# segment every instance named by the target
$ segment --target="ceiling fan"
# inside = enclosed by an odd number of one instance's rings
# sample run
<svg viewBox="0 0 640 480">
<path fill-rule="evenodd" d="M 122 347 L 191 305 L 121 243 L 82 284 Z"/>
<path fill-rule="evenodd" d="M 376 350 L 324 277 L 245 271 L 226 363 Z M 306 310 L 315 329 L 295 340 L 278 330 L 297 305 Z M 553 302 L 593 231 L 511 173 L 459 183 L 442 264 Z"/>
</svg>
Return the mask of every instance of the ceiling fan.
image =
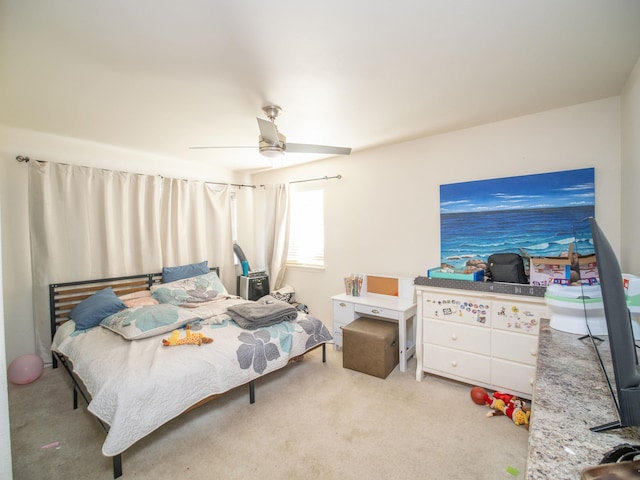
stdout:
<svg viewBox="0 0 640 480">
<path fill-rule="evenodd" d="M 352 148 L 307 144 L 291 143 L 287 143 L 286 138 L 283 134 L 278 131 L 275 120 L 282 110 L 281 107 L 274 105 L 263 106 L 263 110 L 269 121 L 261 118 L 257 117 L 258 126 L 260 131 L 258 147 L 261 154 L 271 158 L 281 156 L 286 152 L 295 153 L 327 154 L 336 155 L 349 155 Z M 217 147 L 213 146 L 188 147 L 194 149 L 221 148 L 254 148 L 256 147 L 229 146 Z"/>
</svg>

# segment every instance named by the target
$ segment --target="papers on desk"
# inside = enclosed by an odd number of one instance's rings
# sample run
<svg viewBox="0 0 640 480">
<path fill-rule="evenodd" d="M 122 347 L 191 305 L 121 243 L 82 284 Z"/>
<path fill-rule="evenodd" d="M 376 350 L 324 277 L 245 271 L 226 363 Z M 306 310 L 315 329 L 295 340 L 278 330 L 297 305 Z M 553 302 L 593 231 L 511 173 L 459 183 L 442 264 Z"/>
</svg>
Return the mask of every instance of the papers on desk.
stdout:
<svg viewBox="0 0 640 480">
<path fill-rule="evenodd" d="M 363 274 L 351 274 L 344 278 L 345 288 L 346 295 L 359 296 L 362 291 L 364 276 Z"/>
</svg>

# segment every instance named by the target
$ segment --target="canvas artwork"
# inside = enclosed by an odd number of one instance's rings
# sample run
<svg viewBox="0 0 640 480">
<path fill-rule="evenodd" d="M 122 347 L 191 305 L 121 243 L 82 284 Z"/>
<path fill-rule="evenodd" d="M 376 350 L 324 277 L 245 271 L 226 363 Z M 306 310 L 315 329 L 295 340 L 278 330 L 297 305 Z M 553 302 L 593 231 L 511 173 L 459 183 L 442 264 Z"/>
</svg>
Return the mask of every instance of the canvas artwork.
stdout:
<svg viewBox="0 0 640 480">
<path fill-rule="evenodd" d="M 441 185 L 440 190 L 441 246 L 441 264 L 452 267 L 457 270 L 465 270 L 467 266 L 483 262 L 493 253 L 520 253 L 524 251 L 534 257 L 559 256 L 567 253 L 570 245 L 581 255 L 593 253 L 590 235 L 576 234 L 576 225 L 584 224 L 584 219 L 595 216 L 594 168 L 582 169 Z"/>
</svg>

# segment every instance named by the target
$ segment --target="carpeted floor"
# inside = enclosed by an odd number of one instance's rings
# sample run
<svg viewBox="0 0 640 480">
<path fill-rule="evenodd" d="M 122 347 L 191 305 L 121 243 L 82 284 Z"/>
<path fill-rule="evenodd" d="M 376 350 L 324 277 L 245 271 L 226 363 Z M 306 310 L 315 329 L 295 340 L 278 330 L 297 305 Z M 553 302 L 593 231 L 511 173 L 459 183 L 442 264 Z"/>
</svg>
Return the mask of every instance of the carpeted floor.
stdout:
<svg viewBox="0 0 640 480">
<path fill-rule="evenodd" d="M 122 455 L 124 478 L 155 479 L 224 479 L 269 478 L 292 479 L 387 479 L 391 478 L 489 480 L 524 478 L 528 432 L 505 417 L 486 418 L 487 408 L 473 404 L 469 397 L 470 386 L 429 375 L 421 383 L 415 380 L 415 359 L 411 359 L 408 371 L 402 374 L 397 367 L 386 380 L 342 368 L 342 353 L 327 346 L 327 364 L 322 364 L 320 349 L 309 353 L 304 360 L 256 381 L 256 404 L 249 405 L 248 386 L 235 390 L 170 422 L 136 444 Z M 100 453 L 105 434 L 82 401 L 78 410 L 72 410 L 72 390 L 64 369 L 46 369 L 41 379 L 27 386 L 9 385 L 9 398 L 14 480 L 63 479 L 112 479 L 112 461 Z"/>
</svg>

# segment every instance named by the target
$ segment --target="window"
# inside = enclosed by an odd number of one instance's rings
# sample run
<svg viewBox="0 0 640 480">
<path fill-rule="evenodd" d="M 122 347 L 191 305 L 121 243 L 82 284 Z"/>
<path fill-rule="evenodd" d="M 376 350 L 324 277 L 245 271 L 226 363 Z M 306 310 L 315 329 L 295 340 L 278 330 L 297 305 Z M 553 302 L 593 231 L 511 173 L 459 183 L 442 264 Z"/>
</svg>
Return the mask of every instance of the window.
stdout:
<svg viewBox="0 0 640 480">
<path fill-rule="evenodd" d="M 304 190 L 292 190 L 290 194 L 290 220 L 289 243 L 287 261 L 288 265 L 300 265 L 318 267 L 324 267 L 324 201 L 322 189 Z"/>
</svg>

